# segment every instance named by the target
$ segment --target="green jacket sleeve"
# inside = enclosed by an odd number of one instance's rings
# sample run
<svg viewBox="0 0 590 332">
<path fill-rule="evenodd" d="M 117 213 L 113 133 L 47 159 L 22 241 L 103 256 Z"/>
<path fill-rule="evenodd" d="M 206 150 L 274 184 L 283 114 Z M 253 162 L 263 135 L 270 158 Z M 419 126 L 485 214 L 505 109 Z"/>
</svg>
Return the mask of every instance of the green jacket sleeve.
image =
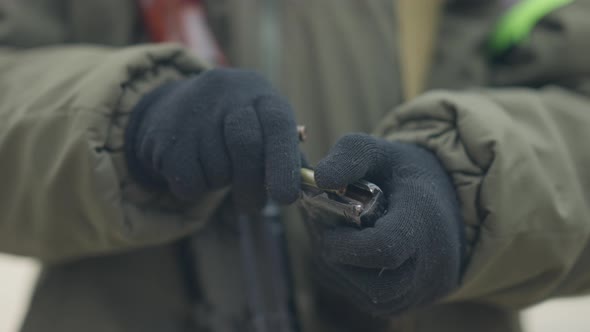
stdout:
<svg viewBox="0 0 590 332">
<path fill-rule="evenodd" d="M 184 206 L 165 195 L 147 192 L 134 183 L 127 173 L 122 153 L 123 133 L 129 112 L 141 96 L 162 83 L 198 73 L 205 66 L 175 45 L 153 46 L 149 45 L 121 49 L 89 46 L 68 46 L 24 49 L 0 48 L 0 177 L 0 251 L 36 257 L 48 263 L 160 243 L 180 237 L 201 227 L 215 208 L 223 193 L 213 193 L 193 206 Z"/>
<path fill-rule="evenodd" d="M 468 259 L 461 287 L 446 300 L 482 302 L 513 309 L 527 306 L 552 297 L 581 294 L 590 291 L 590 173 L 590 113 L 589 64 L 590 48 L 588 44 L 590 1 L 580 0 L 558 9 L 544 18 L 527 39 L 502 61 L 489 63 L 487 69 L 481 69 L 497 87 L 459 92 L 441 90 L 428 93 L 390 113 L 377 133 L 392 139 L 417 143 L 434 151 L 453 178 L 462 206 L 468 245 Z"/>
<path fill-rule="evenodd" d="M 590 121 L 590 99 L 558 87 L 547 87 L 538 90 L 519 88 L 481 90 L 469 92 L 433 91 L 393 111 L 377 133 L 388 138 L 420 144 L 436 153 L 454 180 L 462 206 L 468 244 L 469 260 L 461 287 L 449 300 L 485 302 L 511 308 L 520 308 L 553 296 L 582 293 L 590 290 L 590 157 L 588 148 Z"/>
</svg>

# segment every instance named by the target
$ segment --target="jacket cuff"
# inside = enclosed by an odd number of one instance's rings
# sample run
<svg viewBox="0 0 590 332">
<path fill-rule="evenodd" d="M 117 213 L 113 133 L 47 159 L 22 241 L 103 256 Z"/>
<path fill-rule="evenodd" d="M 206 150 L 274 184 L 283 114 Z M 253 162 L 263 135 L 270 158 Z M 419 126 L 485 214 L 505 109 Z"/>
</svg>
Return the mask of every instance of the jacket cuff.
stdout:
<svg viewBox="0 0 590 332">
<path fill-rule="evenodd" d="M 478 301 L 513 309 L 519 309 L 553 296 L 587 288 L 587 276 L 579 273 L 580 265 L 584 263 L 590 229 L 586 221 L 589 211 L 587 203 L 586 173 L 580 171 L 590 160 L 587 154 L 580 154 L 585 148 L 585 139 L 589 122 L 586 98 L 556 87 L 540 89 L 481 89 L 465 92 L 430 92 L 391 112 L 376 133 L 391 140 L 399 140 L 420 145 L 434 152 L 453 179 L 461 204 L 468 245 L 468 256 L 460 287 L 443 301 Z"/>
<path fill-rule="evenodd" d="M 173 44 L 165 45 L 149 45 L 128 48 L 109 56 L 114 58 L 106 62 L 116 67 L 104 71 L 105 78 L 100 70 L 95 70 L 95 77 L 90 79 L 105 82 L 111 81 L 116 84 L 104 85 L 104 91 L 88 88 L 81 91 L 92 91 L 92 95 L 79 98 L 85 103 L 92 105 L 95 110 L 101 110 L 102 116 L 100 121 L 94 121 L 89 136 L 98 159 L 96 175 L 104 178 L 101 182 L 105 183 L 103 195 L 115 205 L 122 209 L 122 220 L 110 220 L 113 224 L 112 230 L 119 233 L 108 237 L 121 242 L 108 245 L 116 247 L 141 246 L 166 242 L 195 231 L 203 227 L 226 195 L 227 190 L 220 190 L 204 196 L 199 202 L 189 203 L 179 201 L 169 193 L 151 190 L 137 183 L 129 174 L 124 151 L 125 130 L 132 110 L 143 96 L 165 83 L 198 74 L 208 68 L 205 64 L 189 54 L 184 48 Z M 117 191 L 113 191 L 112 184 L 115 180 L 118 184 Z M 104 107 L 96 108 L 101 103 Z"/>
<path fill-rule="evenodd" d="M 463 122 L 474 119 L 464 119 L 462 115 L 466 108 L 474 107 L 481 108 L 483 102 L 468 95 L 452 94 L 444 92 L 433 92 L 425 95 L 393 111 L 389 115 L 376 130 L 375 134 L 390 140 L 401 141 L 420 145 L 430 150 L 438 157 L 453 180 L 461 205 L 462 209 L 466 240 L 466 254 L 468 260 L 479 235 L 481 226 L 487 212 L 481 208 L 479 200 L 481 195 L 483 179 L 494 158 L 493 150 L 485 151 L 480 150 L 476 142 L 464 141 L 464 137 L 472 135 L 476 127 Z M 493 109 L 495 105 L 487 105 Z"/>
</svg>

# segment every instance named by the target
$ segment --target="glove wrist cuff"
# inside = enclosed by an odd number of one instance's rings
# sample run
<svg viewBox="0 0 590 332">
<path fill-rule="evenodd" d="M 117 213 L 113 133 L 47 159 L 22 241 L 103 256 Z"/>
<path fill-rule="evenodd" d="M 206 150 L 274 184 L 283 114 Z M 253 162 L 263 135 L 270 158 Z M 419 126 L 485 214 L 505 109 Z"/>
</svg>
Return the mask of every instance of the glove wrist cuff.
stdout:
<svg viewBox="0 0 590 332">
<path fill-rule="evenodd" d="M 133 178 L 139 183 L 145 186 L 155 189 L 162 189 L 166 188 L 166 180 L 151 167 L 153 161 L 140 160 L 138 151 L 140 147 L 138 145 L 140 141 L 139 136 L 144 124 L 151 113 L 161 111 L 157 103 L 179 82 L 169 82 L 161 85 L 144 96 L 134 107 L 130 115 L 124 135 L 125 142 L 124 147 L 124 152 L 127 164 L 128 171 Z"/>
</svg>

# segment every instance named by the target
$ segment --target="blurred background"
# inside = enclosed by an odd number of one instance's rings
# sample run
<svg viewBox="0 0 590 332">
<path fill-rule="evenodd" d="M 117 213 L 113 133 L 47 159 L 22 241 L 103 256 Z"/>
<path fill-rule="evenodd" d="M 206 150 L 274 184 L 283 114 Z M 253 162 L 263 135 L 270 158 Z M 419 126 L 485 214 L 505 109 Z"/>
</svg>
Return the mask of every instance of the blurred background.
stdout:
<svg viewBox="0 0 590 332">
<path fill-rule="evenodd" d="M 17 332 L 24 314 L 32 288 L 39 269 L 37 265 L 33 260 L 0 254 L 0 332 Z M 590 297 L 554 300 L 546 302 L 526 311 L 523 316 L 523 320 L 526 332 L 553 332 L 557 331 L 580 332 L 590 332 Z"/>
</svg>

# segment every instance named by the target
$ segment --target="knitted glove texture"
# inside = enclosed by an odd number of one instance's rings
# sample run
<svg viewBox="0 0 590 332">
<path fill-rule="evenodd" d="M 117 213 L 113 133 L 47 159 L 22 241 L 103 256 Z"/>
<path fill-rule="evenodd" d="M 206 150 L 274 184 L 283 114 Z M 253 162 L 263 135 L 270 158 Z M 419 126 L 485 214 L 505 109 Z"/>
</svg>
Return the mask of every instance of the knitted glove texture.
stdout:
<svg viewBox="0 0 590 332">
<path fill-rule="evenodd" d="M 126 132 L 125 152 L 130 173 L 141 183 L 152 188 L 171 191 L 177 197 L 184 200 L 194 200 L 209 191 L 231 185 L 237 205 L 244 210 L 253 210 L 261 207 L 268 196 L 278 202 L 286 204 L 294 202 L 298 197 L 300 186 L 300 158 L 295 118 L 289 103 L 273 89 L 268 81 L 253 72 L 233 69 L 212 69 L 192 78 L 168 83 L 156 89 L 144 97 L 133 110 Z"/>
<path fill-rule="evenodd" d="M 375 223 L 374 227 L 360 229 L 344 225 L 324 223 L 317 220 L 308 220 L 317 254 L 316 267 L 320 280 L 367 312 L 377 315 L 396 314 L 411 308 L 430 304 L 456 288 L 459 282 L 462 259 L 463 229 L 458 200 L 451 180 L 436 157 L 426 149 L 414 145 L 387 141 L 363 134 L 349 134 L 340 139 L 325 158 L 319 162 L 315 170 L 315 178 L 318 185 L 325 189 L 337 189 L 360 179 L 366 179 L 380 186 L 388 200 L 388 211 Z"/>
</svg>

